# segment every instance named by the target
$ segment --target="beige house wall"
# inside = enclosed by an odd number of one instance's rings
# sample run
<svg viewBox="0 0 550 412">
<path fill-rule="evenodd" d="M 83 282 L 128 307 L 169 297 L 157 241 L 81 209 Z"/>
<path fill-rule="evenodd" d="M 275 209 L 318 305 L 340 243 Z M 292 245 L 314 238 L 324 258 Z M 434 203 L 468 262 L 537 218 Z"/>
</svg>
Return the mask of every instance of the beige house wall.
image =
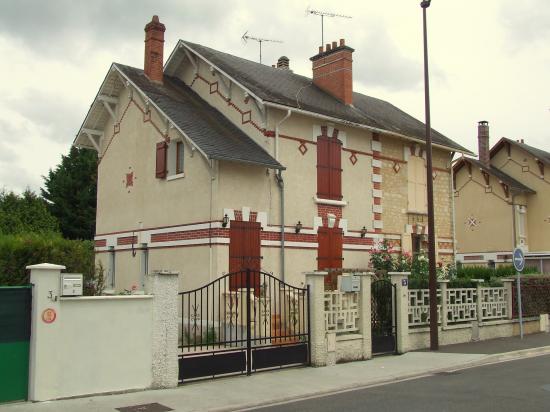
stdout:
<svg viewBox="0 0 550 412">
<path fill-rule="evenodd" d="M 457 253 L 498 252 L 512 250 L 512 238 L 513 234 L 512 211 L 511 205 L 504 198 L 504 191 L 493 176 L 491 183 L 491 191 L 486 192 L 484 179 L 479 169 L 472 167 L 472 175 L 470 179 L 467 166 L 463 166 L 456 175 L 455 215 L 456 225 Z"/>
<path fill-rule="evenodd" d="M 493 156 L 491 161 L 493 165 L 512 177 L 519 181 L 536 192 L 536 194 L 527 195 L 527 230 L 528 236 L 527 241 L 529 252 L 536 252 L 550 251 L 550 168 L 545 165 L 545 176 L 541 178 L 538 165 L 532 155 L 525 152 L 512 144 L 510 159 L 508 155 L 506 148 L 503 148 Z"/>
<path fill-rule="evenodd" d="M 185 177 L 170 181 L 155 178 L 156 143 L 162 141 L 162 137 L 150 122 L 143 122 L 143 114 L 135 104 L 129 104 L 129 89 L 125 89 L 120 98 L 117 106 L 119 111 L 126 109 L 124 117 L 120 123 L 119 132 L 113 136 L 114 125 L 111 120 L 105 129 L 106 138 L 102 142 L 103 156 L 98 167 L 97 213 L 96 230 L 98 234 L 120 231 L 128 231 L 137 230 L 141 227 L 156 227 L 209 220 L 209 207 L 196 207 L 196 205 L 210 205 L 210 169 L 204 157 L 198 152 L 193 152 L 188 142 L 184 141 L 184 165 Z M 165 128 L 166 122 L 159 117 L 153 108 L 151 121 Z M 126 173 L 133 173 L 133 186 L 126 187 Z M 168 133 L 171 139 L 181 138 L 176 129 L 169 129 Z M 139 106 L 144 108 L 145 104 L 134 91 L 133 96 Z"/>
</svg>

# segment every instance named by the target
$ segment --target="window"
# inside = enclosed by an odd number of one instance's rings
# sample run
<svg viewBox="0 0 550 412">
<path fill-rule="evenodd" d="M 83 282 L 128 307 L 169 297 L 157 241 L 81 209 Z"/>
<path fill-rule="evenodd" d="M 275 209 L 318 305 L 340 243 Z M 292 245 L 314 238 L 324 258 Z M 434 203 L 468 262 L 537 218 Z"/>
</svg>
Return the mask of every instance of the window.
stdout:
<svg viewBox="0 0 550 412">
<path fill-rule="evenodd" d="M 526 216 L 527 210 L 525 206 L 520 206 L 516 206 L 517 214 L 517 224 L 518 238 L 519 236 L 518 242 L 520 246 L 524 246 L 527 242 L 526 223 Z"/>
<path fill-rule="evenodd" d="M 323 199 L 342 200 L 341 179 L 342 172 L 341 163 L 341 156 L 342 142 L 336 137 L 331 137 L 327 136 L 325 131 L 324 135 L 318 137 L 317 142 L 317 197 Z"/>
<path fill-rule="evenodd" d="M 423 250 L 422 239 L 422 235 L 416 234 L 412 234 L 412 251 L 413 255 L 417 255 L 421 253 Z"/>
<path fill-rule="evenodd" d="M 179 139 L 173 139 L 169 144 L 167 150 L 167 174 L 168 180 L 175 179 L 175 178 L 184 177 L 184 155 L 185 151 L 184 142 Z"/>
<path fill-rule="evenodd" d="M 427 213 L 427 184 L 426 177 L 427 179 L 425 163 L 422 157 L 414 156 L 410 156 L 408 160 L 408 212 Z"/>
<path fill-rule="evenodd" d="M 184 172 L 183 168 L 184 162 L 184 151 L 183 142 L 179 141 L 181 142 L 176 142 L 176 174 L 180 174 Z"/>
<path fill-rule="evenodd" d="M 108 251 L 109 249 L 109 261 L 108 278 L 107 285 L 109 285 L 113 290 L 115 287 L 115 274 L 116 270 L 115 251 L 114 246 L 109 246 Z"/>
</svg>

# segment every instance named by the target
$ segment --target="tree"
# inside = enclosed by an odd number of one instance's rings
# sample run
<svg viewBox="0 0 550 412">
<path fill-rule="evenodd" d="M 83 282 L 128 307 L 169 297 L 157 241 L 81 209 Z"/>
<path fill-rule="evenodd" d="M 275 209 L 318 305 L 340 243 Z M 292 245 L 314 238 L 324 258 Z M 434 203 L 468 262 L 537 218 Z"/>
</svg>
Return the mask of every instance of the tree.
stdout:
<svg viewBox="0 0 550 412">
<path fill-rule="evenodd" d="M 63 237 L 70 239 L 93 239 L 95 231 L 97 178 L 97 156 L 95 152 L 90 150 L 71 147 L 69 154 L 62 157 L 62 161 L 54 170 L 50 170 L 47 177 L 43 177 L 45 188 L 41 189 L 42 196 L 48 201 L 48 207 L 53 216 L 58 219 Z"/>
<path fill-rule="evenodd" d="M 28 189 L 22 195 L 18 195 L 12 192 L 8 192 L 4 190 L 0 191 L 0 235 L 10 235 L 28 233 L 42 234 L 59 232 L 59 226 L 56 218 L 49 212 L 47 202 Z"/>
</svg>

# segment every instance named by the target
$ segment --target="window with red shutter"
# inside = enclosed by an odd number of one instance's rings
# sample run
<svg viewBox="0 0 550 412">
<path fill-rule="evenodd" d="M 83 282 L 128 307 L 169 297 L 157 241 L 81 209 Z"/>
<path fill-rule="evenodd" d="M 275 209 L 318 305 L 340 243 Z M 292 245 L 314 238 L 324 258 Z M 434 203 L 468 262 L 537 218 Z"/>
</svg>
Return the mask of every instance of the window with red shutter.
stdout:
<svg viewBox="0 0 550 412">
<path fill-rule="evenodd" d="M 156 178 L 166 178 L 167 174 L 167 143 L 163 141 L 156 144 Z"/>
<path fill-rule="evenodd" d="M 256 295 L 260 292 L 260 276 L 258 272 L 261 268 L 261 239 L 260 241 L 261 226 L 260 222 L 231 221 L 230 227 L 229 260 L 229 269 L 230 273 L 237 272 L 237 274 L 230 277 L 230 290 L 235 290 L 246 287 L 246 275 L 239 272 L 248 269 L 252 270 L 251 287 L 254 288 Z"/>
<path fill-rule="evenodd" d="M 343 251 L 343 231 L 339 228 L 320 227 L 318 230 L 318 270 L 323 271 L 327 269 L 341 269 L 343 264 L 342 249 Z M 334 273 L 330 274 L 325 278 L 325 284 L 328 289 L 332 290 L 336 288 L 338 271 Z"/>
<path fill-rule="evenodd" d="M 337 137 L 319 136 L 317 140 L 317 197 L 323 199 L 342 200 L 341 180 L 342 178 L 341 157 L 341 153 L 342 143 Z"/>
</svg>

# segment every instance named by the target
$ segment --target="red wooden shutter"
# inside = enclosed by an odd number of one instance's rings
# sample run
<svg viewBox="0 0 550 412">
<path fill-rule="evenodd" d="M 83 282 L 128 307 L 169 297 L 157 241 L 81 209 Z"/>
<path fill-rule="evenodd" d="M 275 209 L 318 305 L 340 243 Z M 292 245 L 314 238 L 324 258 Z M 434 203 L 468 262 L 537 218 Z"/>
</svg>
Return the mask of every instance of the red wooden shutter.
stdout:
<svg viewBox="0 0 550 412">
<path fill-rule="evenodd" d="M 329 199 L 338 200 L 342 200 L 342 186 L 341 182 L 342 178 L 341 157 L 341 152 L 342 144 L 340 140 L 334 138 L 330 140 L 330 195 Z"/>
<path fill-rule="evenodd" d="M 166 162 L 167 158 L 167 143 L 163 141 L 156 144 L 156 178 L 166 178 L 167 172 Z"/>
<path fill-rule="evenodd" d="M 330 246 L 330 238 L 329 229 L 325 227 L 320 227 L 318 230 L 318 258 L 317 256 L 318 264 L 318 270 L 321 271 L 331 267 Z"/>
<path fill-rule="evenodd" d="M 331 253 L 331 268 L 342 268 L 343 260 L 343 233 L 342 229 L 338 228 L 333 228 L 331 231 L 330 247 Z"/>
<path fill-rule="evenodd" d="M 254 288 L 256 294 L 260 293 L 260 276 L 258 272 L 261 268 L 261 239 L 260 235 L 261 231 L 261 223 L 255 222 L 231 221 L 230 232 L 229 257 L 229 272 L 239 272 L 234 276 L 230 276 L 230 290 L 235 290 L 246 287 L 246 275 L 243 271 L 250 268 L 253 272 L 250 286 Z"/>
<path fill-rule="evenodd" d="M 326 199 L 330 198 L 330 142 L 328 138 L 320 136 L 317 141 L 317 197 L 320 198 Z"/>
</svg>

